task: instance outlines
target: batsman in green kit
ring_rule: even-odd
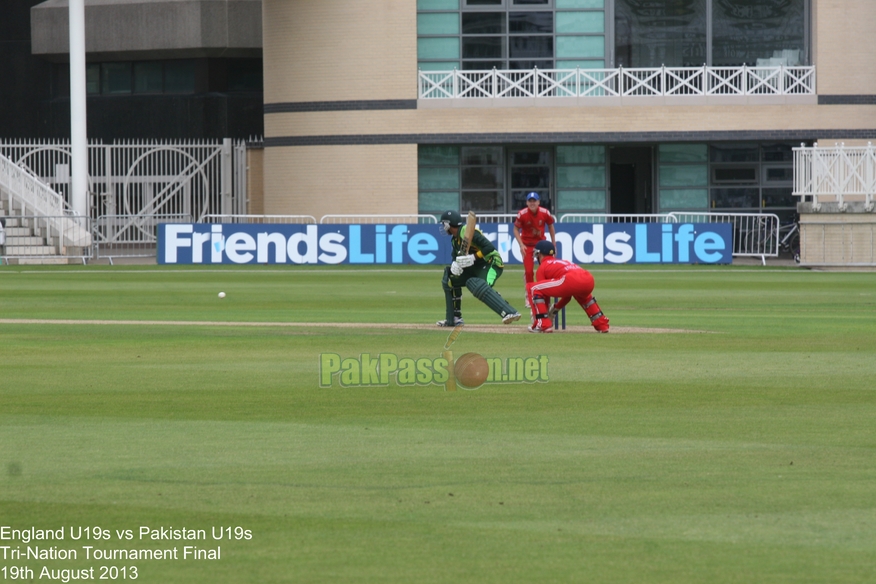
[[[461,309],[462,286],[465,286],[475,296],[501,317],[504,325],[520,320],[521,316],[492,286],[501,275],[504,267],[502,258],[490,241],[479,231],[475,231],[467,254],[461,254],[466,227],[460,214],[455,211],[447,211],[441,215],[441,224],[443,231],[452,237],[452,264],[445,268],[442,282],[446,305],[445,319],[437,322],[438,326],[455,326],[464,324]]]

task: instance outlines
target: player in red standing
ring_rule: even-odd
[[[576,264],[555,257],[555,246],[546,240],[536,243],[533,255],[539,263],[537,274],[537,282],[527,283],[527,294],[532,314],[532,325],[527,329],[531,332],[552,333],[553,317],[556,312],[564,307],[574,298],[586,312],[594,328],[601,333],[609,333],[609,319],[604,315],[592,294],[594,287],[594,279],[590,273]],[[555,305],[548,308],[548,303],[551,297],[559,298]]]
[[[524,274],[525,286],[534,281],[534,261],[533,256],[534,246],[539,242],[545,240],[545,226],[549,230],[551,242],[556,246],[556,234],[554,224],[554,218],[548,210],[540,206],[540,198],[537,192],[530,192],[526,197],[526,203],[527,207],[519,211],[515,220],[513,232],[520,248],[524,267]]]

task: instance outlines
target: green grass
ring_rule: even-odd
[[[41,542],[66,548],[179,548],[192,542],[136,540],[140,526],[206,528],[237,525],[252,531],[252,540],[193,542],[201,548],[223,547],[219,561],[56,561],[0,559],[0,566],[71,568],[136,565],[142,583],[287,582],[711,582],[873,582],[876,570],[876,274],[733,267],[673,268],[595,267],[596,295],[617,332],[630,327],[685,329],[696,333],[504,335],[463,331],[452,350],[501,357],[549,356],[549,383],[485,385],[476,391],[445,392],[442,386],[318,388],[319,353],[330,352],[346,357],[390,352],[406,358],[439,358],[448,331],[374,328],[0,323],[0,526],[48,529],[94,526],[112,530],[111,541]],[[149,320],[175,321],[429,323],[444,317],[439,269],[161,269],[157,267],[0,268],[0,319]],[[521,272],[510,269],[497,287],[512,304],[522,309]],[[464,311],[468,323],[497,324],[499,319],[465,292]],[[583,310],[569,306],[569,323],[584,325]],[[118,540],[116,530],[133,529],[134,541]]]

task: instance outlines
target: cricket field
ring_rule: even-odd
[[[526,334],[527,317],[508,327],[464,290],[465,327],[454,341],[433,324],[444,316],[440,268],[275,267],[0,266],[0,581],[135,580],[144,583],[451,583],[568,582],[617,583],[840,583],[876,581],[876,272],[828,272],[756,266],[593,267],[598,301],[611,322],[611,334],[595,335],[577,304],[567,307],[569,330],[551,335]],[[446,352],[481,355],[492,365],[492,378],[476,389],[450,391]],[[516,308],[523,310],[522,271],[509,268],[496,287]]]

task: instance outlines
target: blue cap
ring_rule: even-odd
[[[540,199],[538,193],[534,192],[530,192],[526,197],[526,201],[533,200],[539,201]]]
[[[539,253],[543,255],[551,256],[555,255],[555,247],[551,242],[546,240],[542,240],[537,243],[534,247],[534,252]]]

